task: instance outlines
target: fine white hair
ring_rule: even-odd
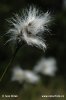
[[[10,21],[9,19],[9,22],[12,27],[8,30],[7,34],[11,33],[9,34],[11,34],[10,37],[10,41],[14,40],[13,41],[19,40],[17,41],[20,42],[23,40],[25,41],[23,42],[25,42],[29,45],[33,45],[44,50],[46,47],[45,40],[43,40],[42,35],[43,32],[48,31],[48,25],[51,19],[51,17],[49,13],[48,12],[44,13],[39,10],[35,7],[31,7],[30,5],[29,9],[27,9],[23,10],[23,13],[19,15],[20,14],[15,14],[13,18],[12,17]]]
[[[34,71],[37,73],[41,73],[45,75],[52,76],[54,76],[57,70],[57,63],[55,59],[51,57],[52,58],[42,58],[37,64],[34,68]]]

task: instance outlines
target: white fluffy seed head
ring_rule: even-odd
[[[34,7],[31,7],[28,9],[23,10],[23,13],[21,15],[15,14],[15,15],[9,22],[9,24],[10,22],[13,28],[9,29],[8,33],[11,33],[10,38],[10,39],[15,41],[18,40],[19,42],[23,40],[29,45],[34,45],[38,47],[43,49],[43,51],[46,47],[45,42],[42,38],[41,34],[45,31],[48,30],[48,26],[47,28],[49,21],[50,23],[51,18],[49,13],[48,12],[44,13],[39,10],[38,9]]]
[[[55,59],[53,58],[42,58],[37,64],[34,68],[34,71],[38,73],[42,73],[42,74],[50,76],[54,76],[57,70],[57,63]]]
[[[24,71],[18,66],[14,68],[13,68],[12,72],[12,76],[11,81],[19,81],[17,82],[22,83],[23,82],[25,78]]]
[[[25,77],[26,75],[25,80],[28,84],[29,83],[35,84],[39,82],[40,81],[40,77],[38,75],[31,71],[27,70],[25,70]]]
[[[19,67],[14,67],[16,68],[13,68],[12,72],[12,76],[11,81],[16,81],[20,83],[20,84],[24,82],[34,84],[38,83],[40,81],[40,77],[32,71],[28,70],[24,70]]]

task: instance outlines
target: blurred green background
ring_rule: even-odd
[[[52,13],[51,14],[54,18],[54,19],[49,28],[50,28],[50,32],[45,34],[45,39],[48,46],[47,51],[46,49],[45,53],[41,50],[35,47],[32,47],[27,45],[20,49],[15,58],[12,67],[11,65],[3,79],[0,83],[0,100],[35,100],[66,100],[66,7],[65,9],[66,5],[64,4],[64,0],[0,0],[0,36],[4,34],[8,30],[8,26],[9,26],[6,20],[7,19],[11,17],[12,17],[13,13],[17,13],[24,8],[29,6],[30,5],[34,5],[38,7],[45,12],[48,10]],[[11,75],[11,70],[14,65],[17,64],[21,66],[22,66],[23,69],[28,69],[32,70],[34,65],[36,64],[36,63],[42,56],[47,57],[53,57],[57,60],[57,64],[58,70],[56,76],[52,78],[51,77],[43,76],[43,81],[42,81],[36,85],[32,85],[28,84],[27,85],[25,90],[24,85],[21,84],[21,85],[17,82],[12,82],[10,81]],[[2,47],[5,42],[8,38],[9,37],[5,36],[4,37],[0,39],[0,78],[2,74],[5,68],[5,67],[8,63],[12,56],[13,52],[15,48],[12,44],[9,44],[3,47]],[[40,96],[45,94],[58,94],[65,95],[65,97],[63,98],[43,98]],[[16,98],[2,98],[2,94],[16,94],[20,97]]]

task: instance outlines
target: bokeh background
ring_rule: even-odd
[[[28,7],[30,6],[28,5],[34,5],[38,7],[45,12],[47,11],[47,10],[51,12],[51,14],[54,18],[54,19],[49,27],[50,28],[50,32],[49,33],[45,33],[44,37],[48,46],[46,51],[45,52],[45,53],[41,50],[35,47],[32,47],[27,45],[20,49],[15,58],[12,67],[11,65],[9,69],[8,67],[8,70],[3,79],[0,83],[0,100],[16,100],[14,99],[21,100],[66,100],[66,97],[62,98],[42,98],[41,95],[48,94],[62,94],[66,96],[66,0],[0,0],[0,36],[7,32],[9,26],[6,20],[7,19],[11,17],[12,17],[13,13],[17,13],[23,9],[23,8]],[[25,89],[25,86],[22,84],[17,83],[19,82],[11,82],[11,70],[13,66],[17,64],[21,66],[24,69],[28,69],[32,70],[38,60],[43,56],[46,57],[53,57],[55,58],[57,62],[57,66],[58,70],[55,77],[43,76],[42,77],[42,81],[36,85],[28,84],[27,85]],[[3,45],[9,37],[5,36],[4,37],[0,39],[0,78],[6,66],[7,65],[11,58],[15,48],[13,45],[14,44],[7,44],[7,45],[3,47]],[[2,98],[2,94],[16,94],[20,97],[16,98]]]

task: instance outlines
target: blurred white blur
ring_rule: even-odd
[[[40,60],[39,61],[35,67],[34,66],[34,71],[37,73],[42,73],[40,74],[51,76],[55,76],[57,69],[57,63],[55,58],[49,57],[51,58],[43,58]]]
[[[29,83],[35,84],[39,82],[40,81],[40,77],[36,74],[33,72],[29,70],[23,70],[19,67],[16,67],[12,69],[12,76],[11,81],[18,81],[20,83],[24,82]]]
[[[40,78],[38,75],[31,71],[27,70],[25,72],[25,77],[26,75],[25,80],[26,82],[31,83],[35,83],[39,82]]]
[[[14,67],[12,70],[12,76],[11,81],[19,81],[17,82],[22,83],[24,81],[25,77],[24,71],[18,66],[19,67]]]

